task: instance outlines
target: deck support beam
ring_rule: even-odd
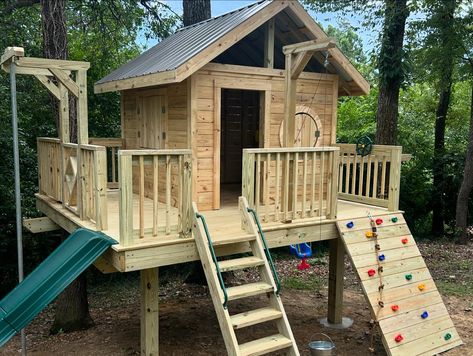
[[[146,356],[155,356],[159,355],[159,302],[158,298],[159,290],[159,268],[140,270],[141,308],[141,355]]]
[[[344,264],[344,256],[345,252],[343,242],[340,238],[330,240],[330,245],[329,252],[330,252],[329,267],[328,308],[327,321],[331,324],[342,324],[343,299],[343,286]]]

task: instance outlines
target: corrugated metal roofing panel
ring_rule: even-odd
[[[273,0],[263,0],[245,7],[211,19],[183,28],[162,41],[139,56],[119,68],[97,82],[98,84],[172,70],[177,68],[252,16],[270,4]]]

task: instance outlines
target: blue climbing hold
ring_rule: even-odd
[[[351,221],[346,224],[347,228],[351,229],[352,227],[353,229],[354,225],[353,221]]]
[[[428,318],[429,315],[427,311],[424,311],[421,315],[422,319],[424,319]]]
[[[386,255],[382,254],[378,256],[379,261],[384,261],[385,260],[385,256]]]

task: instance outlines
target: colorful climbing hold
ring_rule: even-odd
[[[386,255],[382,254],[378,256],[379,261],[384,261],[385,260],[385,256]]]
[[[408,241],[408,238],[403,238],[401,241],[403,245],[404,243],[404,245],[408,243],[409,239]]]
[[[399,342],[403,341],[404,338],[403,337],[401,334],[397,334],[399,335],[396,335],[394,339],[396,343],[400,343]]]
[[[427,311],[425,311],[421,314],[421,318],[424,319],[428,318],[429,315]]]
[[[377,272],[373,269],[368,270],[367,272],[369,276],[370,277],[374,276],[376,273]]]
[[[421,291],[424,291],[426,289],[426,285],[423,283],[422,283],[418,285],[418,289]]]
[[[399,306],[397,305],[392,305],[391,308],[393,312],[397,312],[399,310]]]
[[[350,229],[354,227],[354,223],[355,222],[351,221],[347,223],[346,226],[346,227]]]
[[[412,280],[413,277],[412,274],[406,274],[405,277],[405,279],[409,281]]]
[[[391,220],[391,222],[395,223],[399,220],[398,219],[397,217],[393,217],[389,220]]]
[[[444,339],[447,341],[451,339],[452,338],[452,334],[448,333],[446,335],[445,333]]]
[[[376,225],[380,225],[384,222],[383,221],[381,218],[377,218],[379,219],[376,219],[375,223],[376,221]]]
[[[376,236],[376,234],[374,232],[370,231],[366,231],[365,234],[366,238],[371,238]]]

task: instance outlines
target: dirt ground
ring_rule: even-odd
[[[95,327],[85,331],[50,336],[49,331],[54,315],[53,305],[49,307],[39,315],[27,329],[29,355],[135,355],[140,353],[139,293],[136,275],[116,281],[112,278],[91,288],[90,299],[92,316],[96,323]],[[295,260],[276,256],[277,264],[284,286],[282,297],[285,308],[302,355],[309,355],[308,342],[323,339],[322,333],[328,334],[336,344],[336,355],[370,355],[369,349],[371,341],[369,310],[350,267],[347,262],[344,299],[344,315],[354,319],[354,324],[350,329],[339,331],[325,328],[319,324],[319,319],[325,317],[327,305],[327,257],[311,259],[312,268],[305,272],[297,272]],[[225,349],[216,317],[206,286],[194,285],[176,281],[166,284],[161,288],[160,323],[160,355],[225,355]],[[473,247],[441,246],[422,245],[421,248],[441,291],[448,309],[465,345],[445,353],[449,356],[473,355],[473,300],[471,279],[473,274],[472,257]],[[265,323],[258,327],[246,328],[236,334],[241,342],[270,334],[271,323]],[[234,301],[233,312],[253,309],[262,303],[261,299]],[[1,355],[17,355],[19,351],[19,337],[15,336],[0,352]],[[255,277],[250,271],[231,277],[239,281],[251,281]],[[386,355],[378,335],[375,339],[375,355]]]

